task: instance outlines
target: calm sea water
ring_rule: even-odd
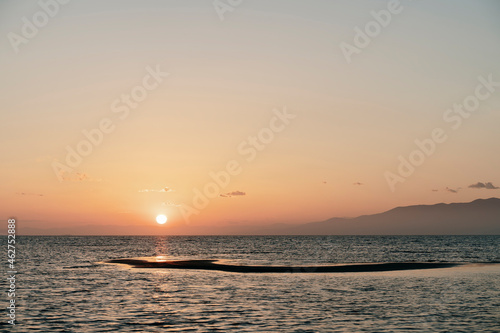
[[[500,236],[293,236],[119,237],[50,237],[20,236],[17,245],[17,324],[13,330],[7,323],[7,311],[4,312],[0,330],[23,332],[412,332],[500,332],[500,265],[471,265],[441,269],[369,273],[235,273],[194,270],[137,269],[102,262],[110,259],[155,256],[164,256],[171,259],[220,259],[239,264],[286,265],[369,262],[440,261],[467,262],[500,262]],[[6,307],[7,282],[2,278],[2,307]],[[6,237],[2,237],[2,248],[6,249]],[[5,262],[2,267],[3,276],[7,275]]]

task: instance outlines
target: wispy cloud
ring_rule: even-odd
[[[485,182],[487,183],[478,182],[478,183],[467,186],[470,188],[481,189],[499,189],[500,187],[495,186],[491,183],[493,182]]]
[[[245,196],[246,194],[245,192],[239,191],[232,191],[234,192],[223,193],[225,194],[220,194],[220,197],[224,197],[241,196]]]
[[[245,192],[239,191],[234,191],[232,192],[226,193],[232,196],[245,196],[246,194]]]
[[[166,193],[169,192],[173,192],[174,190],[168,187],[164,187],[166,188],[158,189],[145,189],[137,191],[139,192],[162,192]]]
[[[18,195],[27,196],[44,196],[44,194],[32,193],[20,192],[15,193]]]
[[[461,189],[460,187],[456,189],[451,189],[453,188],[446,187],[445,191],[452,193],[458,193],[459,189],[460,191]]]

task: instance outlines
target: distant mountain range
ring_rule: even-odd
[[[459,203],[427,205],[418,205],[402,207],[398,207],[382,213],[351,218],[333,218],[325,221],[309,223],[293,227],[287,230],[287,234],[334,235],[398,235],[409,234],[413,235],[450,234],[500,234],[500,199],[496,198],[480,199],[466,203]]]
[[[360,216],[355,218],[333,218],[325,221],[302,224],[245,225],[207,226],[183,226],[133,225],[125,226],[103,225],[78,225],[47,229],[37,228],[32,224],[19,221],[18,235],[469,235],[500,235],[500,198],[495,198],[475,200],[467,203],[459,203],[427,205],[417,205],[395,208],[385,212],[377,214]],[[1,234],[6,234],[6,227]]]

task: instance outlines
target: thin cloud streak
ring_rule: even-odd
[[[487,189],[491,190],[495,189],[499,189],[500,187],[495,186],[491,183],[493,182],[485,182],[487,183],[478,182],[478,183],[470,185],[469,184],[469,188],[482,189]]]

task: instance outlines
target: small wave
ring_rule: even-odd
[[[126,323],[126,325],[135,326],[166,326],[171,325],[175,322],[169,321],[162,322],[156,321],[154,322],[130,322]]]
[[[73,269],[86,268],[90,268],[100,266],[96,264],[91,264],[93,265],[85,265],[69,266],[64,266],[63,269]]]

